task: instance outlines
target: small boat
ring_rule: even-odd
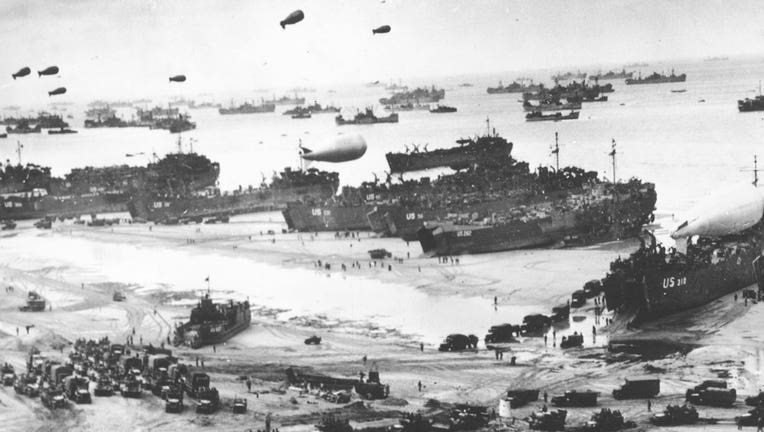
[[[0,133],[0,138],[7,138],[8,134],[6,133]]]
[[[572,111],[568,114],[564,115],[560,112],[552,114],[544,114],[540,111],[537,111],[526,114],[526,121],[532,122],[537,121],[556,121],[578,119],[580,112],[576,111]]]
[[[671,92],[674,93],[682,93],[686,92],[686,89],[672,89]]]
[[[457,111],[457,108],[442,105],[438,105],[435,109],[429,109],[430,114],[431,113],[452,113]]]
[[[311,112],[307,111],[309,112],[300,112],[296,114],[291,115],[291,118],[294,119],[309,119],[312,117]]]
[[[61,128],[57,130],[55,129],[48,130],[48,134],[71,134],[78,133],[78,131],[66,128]]]

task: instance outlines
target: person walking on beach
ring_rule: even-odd
[[[250,378],[251,377],[247,377],[246,384],[248,393],[251,393],[252,382]]]
[[[422,390],[422,385],[421,381],[422,380],[418,381],[418,391],[421,392]]]

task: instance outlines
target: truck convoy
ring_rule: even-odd
[[[612,390],[613,397],[618,400],[628,399],[651,398],[657,396],[660,392],[660,379],[652,377],[635,377],[633,378],[626,378],[624,384],[618,389]]]

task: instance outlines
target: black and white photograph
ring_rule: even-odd
[[[711,431],[764,430],[764,298],[764,189],[759,189],[759,156],[764,157],[764,5],[757,0],[1,0],[0,5],[0,335],[0,430],[10,432],[324,432]]]

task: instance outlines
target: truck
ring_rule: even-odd
[[[493,344],[502,343],[515,343],[519,341],[515,338],[521,333],[521,326],[507,323],[505,324],[497,325],[490,327],[488,334],[485,336],[484,341],[488,349],[493,349]]]
[[[363,398],[371,400],[376,399],[386,399],[389,395],[389,385],[381,384],[380,380],[379,373],[376,369],[376,364],[372,364],[372,368],[368,373],[368,378],[365,382],[359,381],[354,385],[355,392]]]
[[[199,392],[210,388],[210,377],[206,373],[200,372],[195,372],[189,369],[183,381],[183,386],[186,394],[197,399]]]
[[[570,306],[574,308],[578,308],[583,306],[587,303],[587,298],[586,294],[584,290],[577,290],[572,293]]]
[[[138,398],[142,396],[142,390],[140,382],[135,375],[131,374],[127,374],[121,382],[120,385],[120,392],[121,396],[126,397],[131,397]]]
[[[597,412],[592,415],[591,420],[586,423],[582,429],[586,432],[611,432],[634,428],[637,426],[633,421],[625,421],[621,411],[604,408],[599,412]]]
[[[113,383],[111,378],[105,374],[101,374],[98,378],[94,390],[94,395],[98,397],[99,396],[109,396],[113,395],[114,389]]]
[[[561,322],[569,320],[570,310],[570,305],[566,304],[562,304],[552,308],[552,313],[551,318],[553,322]]]
[[[592,298],[602,293],[603,290],[601,280],[594,279],[589,281],[584,284],[583,289],[584,293],[586,294],[587,298]]]
[[[575,334],[567,336],[563,336],[563,337],[560,343],[560,347],[564,349],[583,346],[584,338],[583,340],[583,335],[576,332],[573,333]]]
[[[688,389],[686,396],[686,401],[696,405],[705,405],[719,407],[731,407],[736,401],[736,389],[724,389],[711,387],[698,391],[694,391],[694,389]]]
[[[2,379],[2,386],[12,386],[16,376],[15,374],[15,370],[13,366],[7,363],[5,363],[0,370],[0,375]]]
[[[652,398],[660,393],[660,379],[646,376],[640,377],[626,378],[624,384],[622,384],[620,388],[614,389],[612,393],[614,398],[618,400],[627,399]]]
[[[218,390],[215,388],[205,388],[197,390],[197,395],[198,403],[196,407],[196,413],[211,414],[218,410],[220,406],[220,400]]]
[[[179,413],[183,411],[183,392],[179,385],[171,388],[166,392],[165,397],[165,412],[170,413]]]
[[[468,349],[477,349],[478,338],[474,335],[452,334],[447,336],[439,346],[438,350],[442,352],[457,351],[462,351]]]
[[[40,398],[43,405],[50,409],[65,408],[67,404],[64,394],[63,390],[59,388],[49,387],[45,387],[41,392]]]
[[[539,335],[547,332],[551,326],[552,322],[551,318],[547,316],[540,314],[533,314],[524,317],[523,322],[521,328],[521,333],[524,335]]]
[[[247,409],[247,400],[243,398],[240,398],[236,397],[233,401],[232,412],[235,414],[242,414],[246,413]]]
[[[529,424],[530,429],[534,430],[549,431],[565,431],[565,422],[567,414],[567,410],[556,410],[548,412],[544,411],[533,412],[529,417],[525,419]]]
[[[537,401],[539,396],[539,389],[517,389],[515,390],[507,390],[507,396],[510,402],[510,408],[518,408],[523,406],[531,402]]]
[[[92,402],[91,396],[89,390],[89,383],[86,378],[75,376],[68,376],[64,381],[64,389],[68,398],[78,404],[88,404]]]
[[[693,407],[686,404],[684,405],[668,405],[662,413],[655,414],[650,420],[653,425],[660,426],[670,426],[691,425],[697,423],[699,419],[698,411]]]
[[[560,407],[592,407],[597,405],[597,400],[599,393],[597,392],[587,390],[585,391],[578,391],[572,390],[570,391],[566,391],[563,395],[552,397],[551,401],[552,405]]]

